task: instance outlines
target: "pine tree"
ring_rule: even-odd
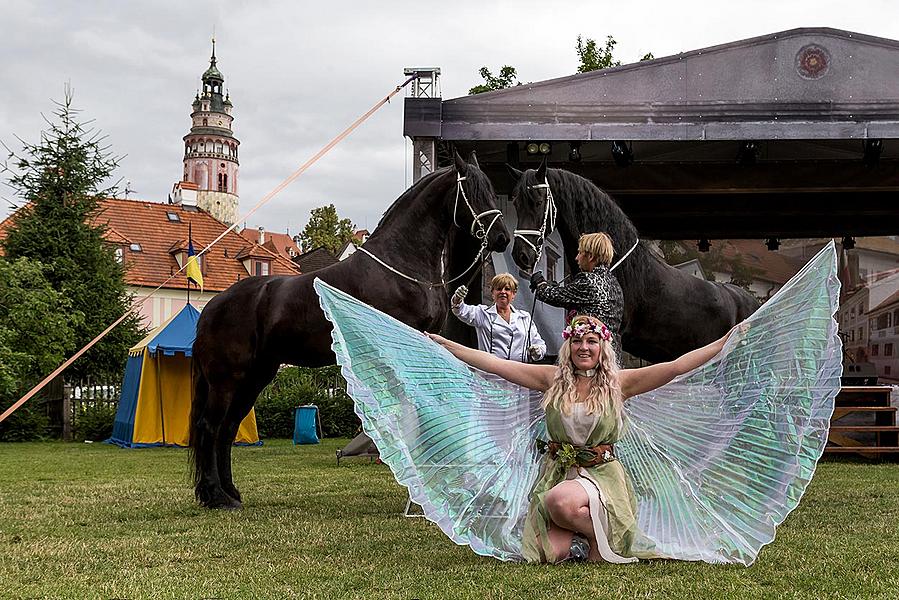
[[[116,259],[114,248],[104,242],[105,227],[94,223],[104,197],[112,197],[116,191],[115,185],[107,185],[120,160],[111,154],[103,135],[77,120],[78,112],[72,105],[72,92],[67,88],[63,103],[58,103],[52,119],[45,119],[49,126],[36,144],[23,141],[20,153],[11,152],[3,167],[9,184],[26,204],[16,212],[3,244],[6,261],[24,257],[41,262],[45,266],[44,273],[53,288],[70,301],[72,310],[83,317],[69,322],[75,331],[74,342],[65,352],[71,355],[132,307],[124,282],[124,268]],[[137,315],[132,314],[85,355],[71,366],[66,374],[67,380],[120,378],[129,347],[139,340],[142,333]]]

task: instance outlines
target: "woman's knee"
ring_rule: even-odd
[[[582,508],[586,508],[580,500],[575,494],[567,493],[567,490],[555,488],[547,494],[545,500],[547,509],[551,515],[564,516],[568,518],[580,516],[580,512]],[[590,514],[588,510],[586,514]]]

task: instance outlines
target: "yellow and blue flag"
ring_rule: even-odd
[[[197,285],[203,290],[203,277],[192,242],[192,235],[191,226],[189,223],[188,258],[185,273],[189,281],[193,281]]]

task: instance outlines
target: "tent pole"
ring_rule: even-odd
[[[157,352],[156,362],[157,382],[157,393],[159,400],[160,416],[161,420],[162,446],[166,445],[164,414],[162,389],[161,382],[161,361],[164,353],[160,352]]]

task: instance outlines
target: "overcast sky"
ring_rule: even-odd
[[[402,81],[404,66],[440,66],[443,98],[456,98],[481,81],[477,69],[487,65],[495,74],[505,63],[517,67],[520,81],[529,82],[573,74],[578,64],[574,41],[579,34],[602,42],[610,34],[618,41],[614,57],[627,64],[650,52],[659,57],[798,27],[832,27],[899,40],[899,3],[887,0],[708,2],[495,1],[407,2],[384,0],[372,2],[306,0],[234,2],[181,1],[127,2],[0,0],[0,140],[16,149],[16,136],[35,142],[44,126],[41,113],[49,114],[69,81],[75,91],[75,104],[106,133],[115,153],[125,156],[117,173],[131,184],[132,198],[163,202],[182,171],[182,137],[189,131],[191,103],[210,55],[210,38],[215,30],[218,63],[234,105],[234,134],[240,141],[240,212],[245,212],[339,132]],[[295,233],[304,227],[312,208],[330,203],[359,227],[374,228],[382,212],[410,183],[410,143],[402,137],[402,100],[399,96],[249,220],[248,226]],[[15,200],[9,187],[1,186],[0,196]],[[0,217],[9,213],[4,201]]]

